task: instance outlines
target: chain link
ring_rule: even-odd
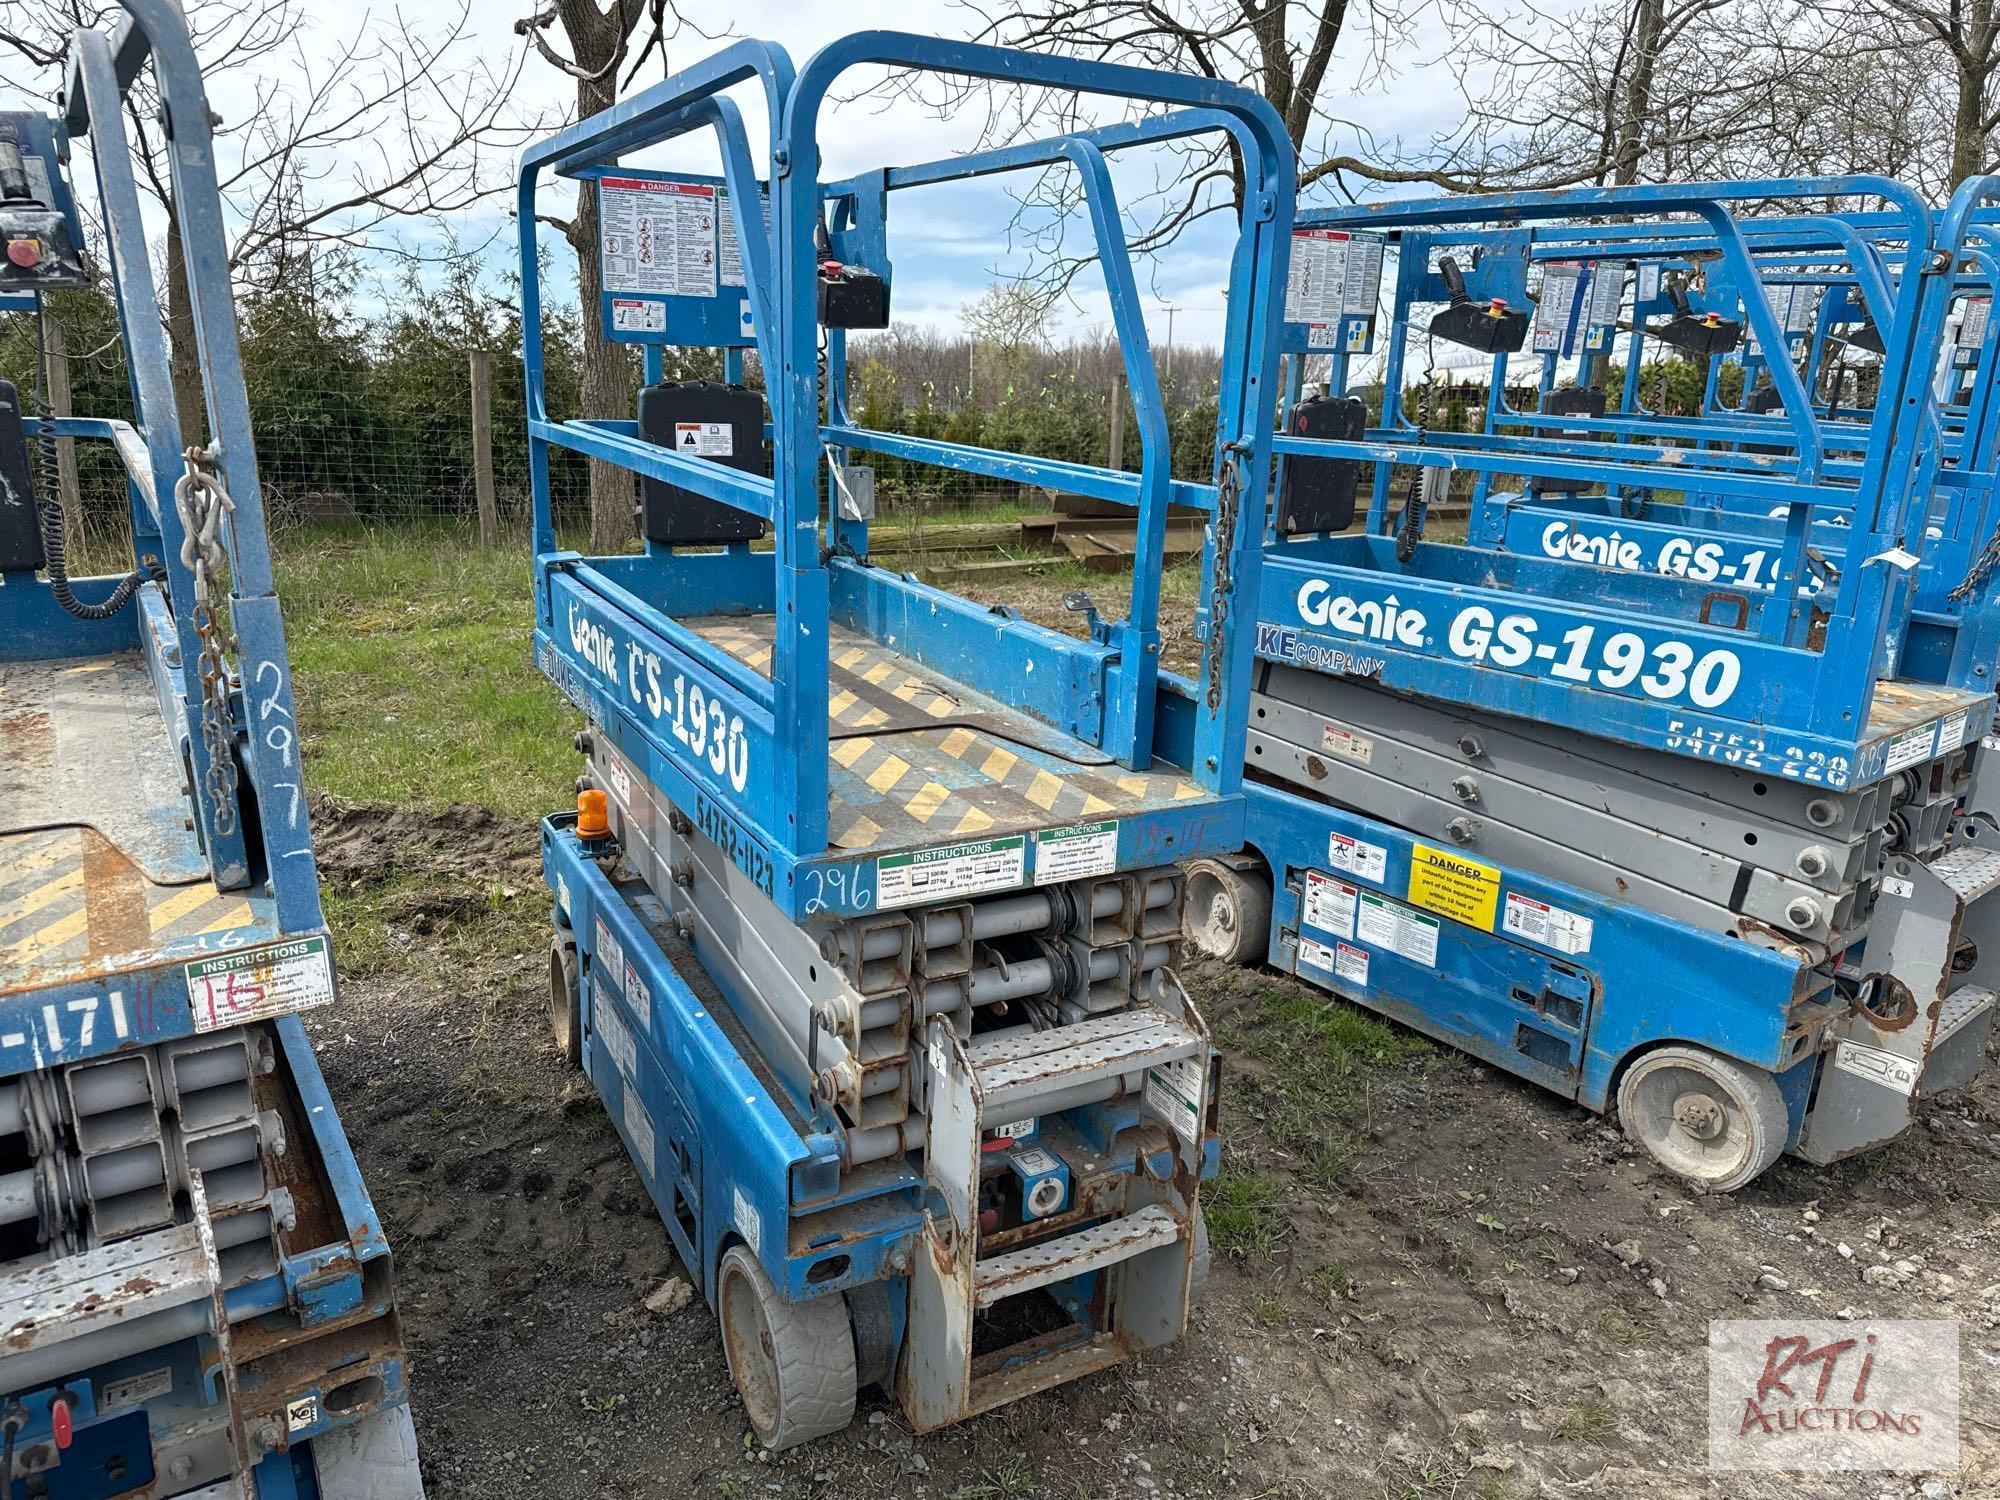
[[[1205,703],[1211,712],[1218,711],[1222,703],[1225,662],[1224,649],[1225,628],[1231,611],[1233,579],[1233,554],[1236,542],[1237,519],[1242,483],[1234,443],[1225,448],[1218,484],[1214,524],[1215,543],[1212,602],[1207,641]]]
[[[1987,540],[1978,556],[1974,560],[1964,580],[1949,591],[1947,597],[1950,602],[1960,602],[1972,596],[1994,573],[2000,565],[2000,528],[1996,530]]]
[[[202,447],[190,447],[184,451],[185,471],[174,487],[174,504],[184,532],[179,561],[192,572],[194,599],[192,618],[199,641],[197,671],[202,690],[201,733],[207,756],[205,787],[213,810],[215,831],[226,836],[235,831],[239,779],[234,753],[234,729],[230,703],[230,677],[224,648],[235,644],[226,640],[227,626],[217,615],[216,605],[221,596],[219,576],[226,558],[219,534],[224,517],[234,511],[235,505],[215,471],[212,451]]]

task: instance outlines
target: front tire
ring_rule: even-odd
[[[549,957],[548,995],[547,1000],[552,1033],[559,1055],[570,1069],[580,1068],[581,1052],[579,963],[575,939],[565,931],[558,931],[552,938]]]
[[[843,1430],[853,1419],[857,1388],[855,1350],[845,1297],[837,1292],[795,1303],[780,1295],[749,1248],[738,1243],[725,1252],[718,1277],[717,1314],[729,1367],[753,1429],[767,1449],[782,1450]]]
[[[1628,1068],[1617,1095],[1619,1118],[1628,1135],[1647,1150],[1661,1166],[1708,1192],[1732,1192],[1748,1184],[1779,1158],[1789,1137],[1789,1114],[1775,1079],[1767,1072],[1698,1046],[1669,1044],[1646,1054]]]
[[[1185,875],[1184,928],[1188,940],[1202,953],[1235,965],[1259,963],[1268,955],[1271,912],[1271,892],[1268,879],[1259,871],[1239,869],[1223,861],[1203,858],[1190,861]]]

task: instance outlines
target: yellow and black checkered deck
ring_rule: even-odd
[[[177,961],[278,936],[270,899],[220,890],[207,881],[173,885],[155,883],[95,829],[73,826],[0,835],[0,996]]]
[[[830,645],[829,835],[832,846],[848,852],[899,849],[991,834],[1003,835],[1089,820],[1122,818],[1209,795],[1183,775],[1133,773],[1073,740],[852,631],[834,625]],[[768,674],[773,651],[773,618],[767,615],[686,619],[686,625],[757,672]]]

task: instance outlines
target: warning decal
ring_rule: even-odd
[[[1329,834],[1329,863],[1333,868],[1379,884],[1385,879],[1387,848],[1335,832]]]
[[[702,422],[677,422],[675,426],[675,449],[683,455],[706,458],[733,457],[733,425],[728,423]]]
[[[1454,853],[1419,843],[1413,845],[1407,900],[1416,905],[1486,931],[1493,931],[1500,886],[1500,870]]]
[[[1305,923],[1323,932],[1342,937],[1353,937],[1358,889],[1312,870],[1305,875],[1305,892],[1303,915]]]
[[[1589,952],[1594,930],[1592,919],[1514,892],[1506,894],[1503,926],[1507,933],[1533,941],[1567,954],[1575,955]]]
[[[716,189],[708,184],[623,177],[603,177],[597,185],[602,231],[603,286],[608,292],[709,297],[718,295],[718,247]]]

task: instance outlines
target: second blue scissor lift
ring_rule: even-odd
[[[1971,563],[1993,528],[1990,443],[1938,393],[1987,185],[1970,183],[1941,217],[1881,178],[1578,190],[1402,202],[1300,215],[1286,343],[1293,356],[1328,351],[1334,394],[1285,404],[1271,539],[1260,578],[1257,688],[1251,706],[1249,851],[1191,871],[1192,931],[1211,952],[1275,963],[1621,1119],[1663,1164],[1711,1190],[1742,1187],[1788,1148],[1825,1162],[1894,1137],[1923,1097],[1963,1082],[1980,1066],[1994,1015],[1995,811],[1983,737],[1994,719],[1994,580]],[[1879,346],[1873,402],[1831,411],[1808,390],[1809,358],[1832,331]],[[1479,431],[1437,420],[1427,367],[1439,342],[1492,357],[1490,392]],[[1310,300],[1324,235],[1393,261],[1382,321],[1372,287],[1352,307]],[[1671,414],[1638,378],[1647,351],[1707,364],[1701,413]],[[1546,334],[1548,352],[1584,353],[1577,386],[1561,387],[1547,358],[1535,411],[1507,401],[1507,360]],[[1749,338],[1763,351],[1764,410],[1719,410],[1716,365]],[[1455,475],[1472,477],[1473,531],[1466,546],[1431,540],[1426,525]],[[1352,358],[1386,336],[1381,417],[1344,390]],[[1818,277],[1841,299],[1803,336],[1775,290]],[[1633,566],[1623,549],[1726,544],[1715,570]],[[1608,402],[1602,368],[1620,330],[1631,333],[1624,397]],[[1585,545],[1521,546],[1517,521],[1536,539],[1555,527]],[[1372,502],[1358,534],[1353,523],[1364,465],[1372,465]],[[1841,213],[1783,214],[1804,199],[1848,205]]]

